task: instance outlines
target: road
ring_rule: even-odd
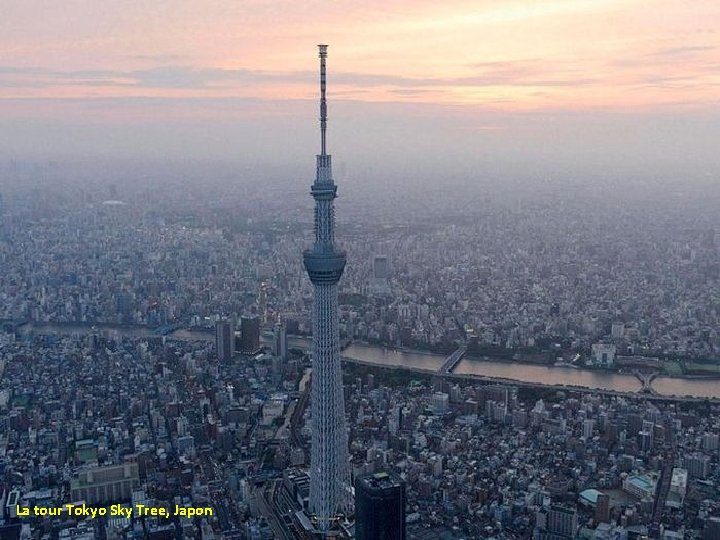
[[[276,512],[274,506],[268,502],[268,490],[271,498],[275,481],[271,481],[269,490],[267,484],[255,490],[255,495],[258,505],[258,509],[263,516],[267,521],[274,534],[276,539],[285,540],[292,540],[292,538],[288,533],[285,528],[281,517]]]
[[[290,439],[293,447],[302,448],[304,455],[304,463],[309,464],[309,449],[300,436],[300,428],[305,410],[309,402],[310,384],[301,384],[301,392],[292,414],[290,422]]]

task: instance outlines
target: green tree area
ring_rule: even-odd
[[[390,387],[405,387],[413,383],[428,386],[431,384],[431,375],[422,373],[414,372],[395,367],[371,366],[349,362],[343,362],[343,371],[344,385],[354,384],[356,379],[359,378],[366,384],[368,374],[373,374],[375,384]]]

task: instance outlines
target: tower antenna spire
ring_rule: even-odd
[[[318,45],[320,62],[320,91],[321,95],[320,106],[321,143],[321,155],[326,156],[326,138],[327,116],[326,89],[326,62],[328,45],[324,44]]]

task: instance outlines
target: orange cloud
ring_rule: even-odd
[[[0,25],[0,99],[128,97],[306,99],[316,96],[314,44],[329,41],[331,93],[338,99],[449,104],[504,110],[575,109],[630,109],[681,106],[717,106],[720,93],[720,4],[711,1],[673,2],[638,0],[548,0],[532,2],[521,0],[456,0],[441,4],[427,0],[394,2],[297,2],[266,0],[243,2],[172,0],[138,3],[73,0],[56,4],[32,0],[7,7]]]

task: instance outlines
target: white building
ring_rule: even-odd
[[[625,327],[624,323],[620,322],[614,322],[611,327],[611,337],[614,339],[623,339],[625,332]]]
[[[610,367],[614,365],[616,351],[616,347],[614,344],[600,343],[596,343],[592,345],[592,360],[595,365]]]
[[[432,407],[433,411],[437,414],[443,414],[449,411],[449,394],[442,392],[435,392],[432,397]]]
[[[623,490],[639,499],[650,498],[654,498],[657,482],[657,474],[653,473],[637,475],[628,475],[623,482]]]
[[[683,504],[687,489],[688,470],[679,468],[673,468],[671,482],[666,502],[666,506],[674,508],[680,508]]]

